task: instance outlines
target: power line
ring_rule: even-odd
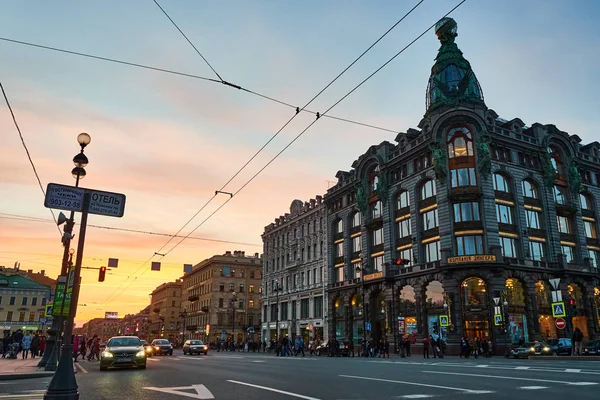
[[[408,44],[377,69],[358,84],[326,110],[323,114],[324,115],[338,105],[349,96],[375,75],[388,65],[401,54],[409,48],[435,26],[439,20],[446,17],[463,4],[467,0],[462,0],[448,12],[425,30]],[[319,117],[313,121],[289,143],[257,172],[222,204],[216,209],[189,233],[187,234],[190,235],[203,225],[207,221],[230,201],[259,175],[288,148],[318,121]],[[186,238],[184,237],[164,255],[161,255],[161,259],[163,258],[183,242]],[[129,283],[120,293],[124,292],[133,283]],[[143,271],[138,277],[143,275],[148,271]]]
[[[163,8],[158,2],[157,0],[154,0],[154,2],[157,6],[171,22],[175,27],[192,47],[193,47],[196,52],[204,61],[206,63],[219,79],[221,82],[225,82],[222,78],[218,73],[208,61],[201,53],[191,41],[179,27],[175,22]]]
[[[247,89],[231,83],[201,76],[168,69],[130,62],[108,57],[99,56],[87,53],[83,53],[60,48],[54,47],[2,37],[0,37],[0,40],[12,43],[73,55],[114,63],[151,70],[164,73],[216,83],[224,84],[248,93],[293,109],[300,108],[288,102],[282,101],[255,91]],[[327,115],[324,117],[348,123],[396,134],[400,131],[360,122],[344,118]],[[316,111],[304,109],[300,112],[305,112],[316,115]]]
[[[420,0],[417,4],[404,15],[382,35],[331,81],[305,104],[302,108],[296,108],[296,113],[246,162],[219,190],[215,191],[215,195],[210,198],[193,217],[188,220],[178,233],[186,227],[217,195],[220,192],[244,170],[258,155],[265,148],[278,136],[280,132],[287,127],[297,115],[307,107],[318,97],[334,83],[390,32],[400,23],[412,13],[425,0]],[[160,252],[172,239],[172,238],[157,252],[153,255],[160,255],[159,261],[176,248],[188,237],[226,204],[249,183],[259,174],[255,174],[247,183],[242,186],[236,193],[232,195],[223,203],[195,228],[178,242],[168,251],[161,256]],[[279,153],[274,157],[276,158],[296,140],[296,138]],[[319,118],[320,114],[316,112],[317,118],[308,127],[312,126]],[[259,173],[263,171],[274,159],[272,159],[269,163],[260,170]],[[127,289],[135,281],[133,281],[123,289],[120,293]],[[143,265],[133,274],[135,274],[145,266]],[[139,276],[143,275],[148,271],[144,271]],[[147,261],[151,261],[152,257]]]
[[[22,144],[25,150],[27,157],[35,175],[40,188],[45,198],[46,194],[44,189],[39,176],[36,168],[26,144],[25,143],[22,133],[10,103],[4,88],[0,81],[0,87],[7,106],[10,112],[12,119],[17,130]],[[55,222],[60,235],[62,236],[62,232],[58,226],[57,220],[53,210],[49,209]]]
[[[132,233],[170,237],[183,237],[162,232],[158,232],[134,229],[122,228],[99,225],[87,224],[88,227]],[[0,219],[16,220],[20,221],[44,223],[54,223],[51,219],[23,216],[25,215],[14,214],[0,213]],[[190,237],[190,239],[213,242],[220,243],[242,245],[256,247],[262,247],[261,244],[233,241],[201,237]]]

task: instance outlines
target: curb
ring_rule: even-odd
[[[566,361],[600,361],[600,356],[558,356],[560,357],[552,356],[528,356],[529,360],[543,360]]]
[[[42,377],[50,377],[54,375],[54,372],[48,371],[39,371],[41,372],[21,373],[16,373],[0,374],[0,381],[8,380],[29,379],[37,378]]]

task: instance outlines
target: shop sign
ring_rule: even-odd
[[[554,302],[556,303],[552,303],[552,309],[553,317],[556,318],[561,317],[565,317],[566,315],[566,311],[564,302]]]
[[[405,321],[404,317],[398,317],[398,328],[399,334],[403,335],[405,332]]]
[[[382,278],[383,276],[383,272],[381,271],[378,272],[366,275],[363,278],[364,281],[367,281]]]
[[[447,259],[448,264],[461,263],[487,262],[496,262],[496,255],[471,255],[469,256],[463,256],[451,257]]]

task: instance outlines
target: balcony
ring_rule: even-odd
[[[188,296],[188,301],[190,302],[194,302],[199,300],[199,296],[197,295],[192,295]]]

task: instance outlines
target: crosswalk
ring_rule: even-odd
[[[34,390],[22,391],[9,394],[7,393],[0,393],[0,400],[8,399],[21,400],[43,400],[44,394],[46,391],[46,389],[41,389],[39,390]]]

